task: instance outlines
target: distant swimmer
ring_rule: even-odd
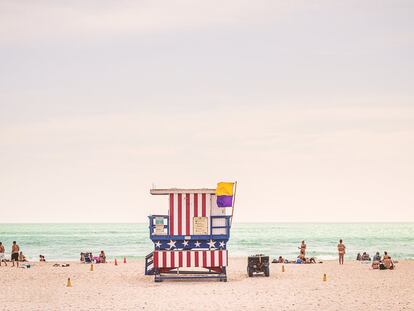
[[[346,250],[345,244],[344,246],[343,242],[342,239],[339,240],[339,244],[337,245],[339,257],[339,264],[343,264],[344,262],[345,248]]]
[[[302,241],[300,247],[297,248],[300,249],[300,254],[304,256],[305,256],[306,248],[306,246],[305,241]]]
[[[19,247],[16,243],[16,241],[13,241],[11,255],[11,260],[13,264],[13,267],[15,262],[17,263],[17,267],[19,267],[19,253],[20,249]]]

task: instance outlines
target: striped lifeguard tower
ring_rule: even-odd
[[[150,238],[154,244],[154,251],[145,257],[145,275],[155,275],[154,281],[158,282],[168,279],[181,279],[214,278],[227,282],[226,268],[228,264],[228,258],[227,243],[230,237],[230,231],[234,205],[236,183],[219,183],[216,189],[180,189],[176,188],[164,189],[151,189],[150,194],[155,195],[162,195],[168,197],[168,215],[149,215],[149,224]]]

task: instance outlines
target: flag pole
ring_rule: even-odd
[[[237,181],[235,181],[234,186],[234,192],[233,197],[232,208],[231,221],[230,226],[231,228],[233,218],[234,210],[234,208],[236,197]]]

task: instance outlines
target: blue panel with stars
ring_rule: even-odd
[[[226,249],[226,241],[222,240],[212,240],[214,239],[206,240],[172,240],[167,241],[163,240],[154,241],[154,248],[157,250],[172,250],[176,249],[189,250],[194,249],[192,250],[203,249]]]

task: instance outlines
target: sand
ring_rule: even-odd
[[[178,310],[380,310],[414,310],[414,261],[401,261],[394,271],[370,270],[369,265],[356,262],[347,262],[341,267],[335,262],[310,265],[285,265],[286,272],[282,273],[280,264],[272,264],[270,278],[258,277],[248,278],[246,274],[246,258],[231,258],[228,270],[229,279],[227,283],[215,281],[167,281],[154,284],[152,276],[143,276],[144,264],[142,260],[131,261],[126,264],[121,263],[117,266],[111,263],[94,265],[94,271],[90,272],[90,266],[70,261],[70,267],[52,267],[53,263],[36,263],[31,269],[19,269],[0,266],[1,287],[0,292],[0,310]],[[73,288],[66,287],[67,277],[71,277]],[[327,273],[327,282],[322,281],[323,273]]]

